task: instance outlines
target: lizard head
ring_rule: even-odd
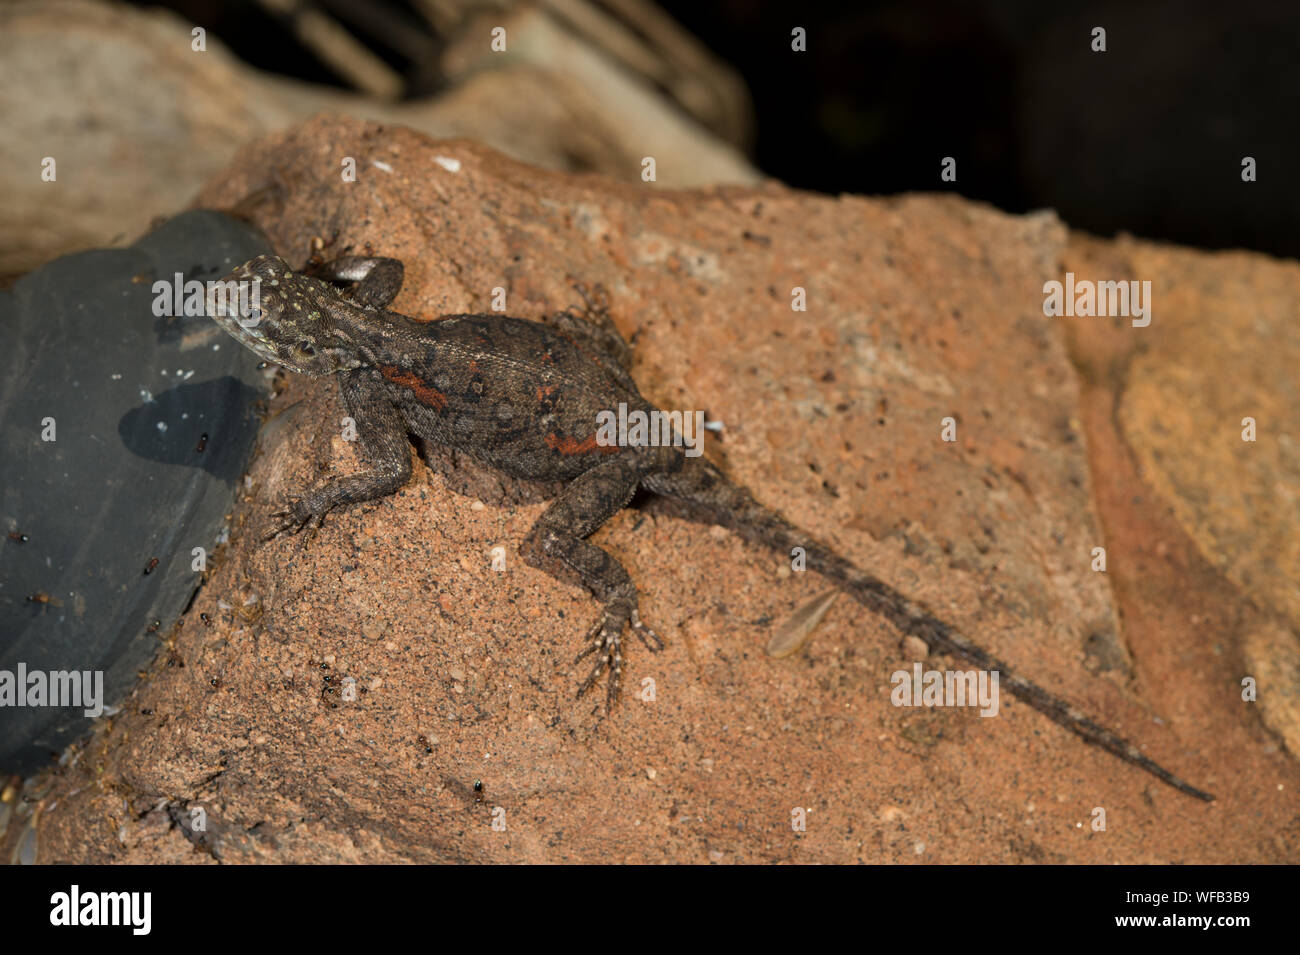
[[[207,313],[230,335],[264,360],[313,377],[325,375],[361,364],[349,337],[333,320],[326,304],[338,297],[332,286],[317,279],[294,273],[283,259],[273,255],[261,255],[238,267],[218,282],[210,283],[207,295]]]

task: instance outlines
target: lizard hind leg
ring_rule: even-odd
[[[577,692],[580,697],[593,687],[603,672],[608,671],[605,711],[609,711],[617,699],[623,665],[622,634],[629,627],[652,652],[662,648],[662,640],[639,618],[636,587],[619,561],[586,538],[628,503],[644,475],[658,466],[651,455],[630,451],[624,451],[576,477],[538,519],[523,542],[521,553],[527,563],[559,579],[584,585],[603,606],[599,617],[586,636],[585,647],[576,660],[597,655],[592,670]]]

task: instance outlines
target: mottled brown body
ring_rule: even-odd
[[[305,374],[337,376],[347,410],[356,423],[366,471],[320,483],[282,512],[285,529],[318,522],[330,509],[394,493],[411,478],[409,435],[464,453],[514,478],[563,484],[563,490],[533,526],[521,550],[529,564],[585,586],[603,606],[582,656],[597,653],[596,664],[578,692],[584,692],[608,668],[607,709],[617,697],[622,666],[622,633],[629,627],[653,650],[663,644],[638,616],[636,588],[621,563],[586,539],[643,488],[678,502],[694,518],[729,527],[747,538],[786,553],[796,546],[805,549],[808,568],[824,574],[857,600],[937,651],[960,656],[983,668],[1000,670],[1002,685],[1066,728],[1196,798],[1212,799],[1142,755],[1134,745],[1088,719],[1074,707],[1024,679],[925,609],[837,554],[760,503],[703,457],[687,457],[682,447],[606,447],[596,441],[597,415],[625,403],[629,410],[652,411],[629,374],[629,350],[601,303],[556,314],[539,323],[497,315],[453,315],[421,324],[384,308],[399,292],[404,268],[396,259],[345,257],[323,270],[332,280],[356,282],[349,298],[329,282],[295,273],[277,256],[261,256],[238,269],[224,281],[259,281],[262,307],[255,323],[242,323],[210,299],[209,313],[238,340],[267,360]]]

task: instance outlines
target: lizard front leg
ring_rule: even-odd
[[[621,636],[628,624],[652,652],[662,648],[662,640],[639,619],[636,588],[624,567],[612,555],[585,539],[628,503],[643,477],[659,468],[653,455],[635,450],[625,450],[574,479],[534,524],[521,549],[525,562],[560,579],[584,585],[602,605],[602,613],[587,635],[588,645],[578,657],[578,661],[595,652],[598,656],[592,670],[578,690],[579,697],[592,687],[603,670],[609,670],[605,712],[616,702],[622,667]]]
[[[404,266],[401,260],[388,257],[362,256],[343,256],[313,267],[307,273],[329,281],[353,283],[349,293],[352,300],[363,307],[384,308],[396,298],[404,282]]]
[[[360,472],[318,483],[302,497],[275,514],[283,522],[274,534],[309,524],[318,527],[324,515],[333,508],[392,494],[409,482],[412,470],[406,424],[398,409],[388,400],[382,378],[374,368],[362,368],[340,371],[337,375],[345,405],[356,426],[361,452],[366,468]]]

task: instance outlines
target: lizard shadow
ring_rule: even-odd
[[[159,463],[201,469],[232,488],[243,473],[247,456],[261,423],[259,411],[262,394],[233,376],[227,375],[207,381],[178,384],[127,410],[118,419],[117,430],[124,447],[136,456]]]

